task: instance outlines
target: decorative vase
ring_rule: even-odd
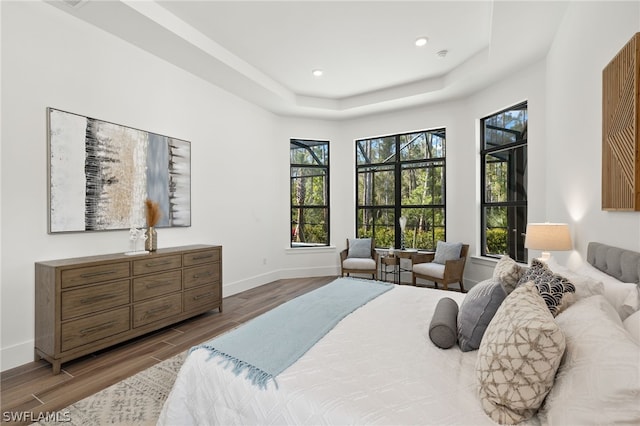
[[[157,233],[155,229],[155,227],[149,227],[146,231],[145,233],[147,238],[146,237],[145,244],[145,250],[152,252],[157,250]]]

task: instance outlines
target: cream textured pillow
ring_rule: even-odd
[[[638,311],[628,317],[624,320],[623,325],[635,341],[637,343],[640,345],[640,311]]]
[[[601,281],[604,285],[604,296],[613,307],[617,310],[620,317],[623,321],[629,316],[640,309],[640,293],[638,285],[634,283],[624,283],[611,276],[599,270],[585,261],[575,272],[584,275],[588,276]]]
[[[476,367],[476,374],[479,384],[479,394],[482,407],[491,419],[502,424],[513,424],[531,418],[539,408],[553,384],[554,377],[562,358],[565,348],[565,339],[548,308],[532,281],[519,286],[505,299],[486,330],[478,352]]]
[[[524,272],[524,268],[523,268],[507,255],[503,255],[495,266],[493,274],[493,278],[499,281],[506,294],[510,294],[516,287],[520,279]]]
[[[567,279],[574,284],[576,289],[575,293],[576,299],[581,299],[595,295],[600,295],[604,294],[604,286],[603,282],[588,276],[579,274],[557,263],[553,257],[547,262],[547,267],[556,274],[557,274]]]

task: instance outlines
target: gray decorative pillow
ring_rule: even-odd
[[[526,270],[520,279],[518,286],[530,281],[534,282],[537,289],[554,317],[573,300],[572,296],[565,297],[565,293],[570,293],[575,294],[575,286],[567,279],[559,275],[555,274],[543,263],[536,259],[532,259],[531,267]]]
[[[457,340],[457,325],[458,305],[453,299],[445,297],[439,300],[435,308],[434,313],[429,328],[429,336],[432,342],[437,346],[444,349],[450,348],[456,344]]]
[[[349,243],[348,258],[371,258],[371,238],[357,238],[355,239],[349,239]]]
[[[499,307],[505,298],[506,294],[499,281],[492,278],[481,282],[472,287],[466,296],[459,310],[457,321],[458,343],[462,351],[465,352],[478,349],[481,343],[484,333]]]
[[[507,295],[511,293],[516,287],[520,279],[524,272],[524,268],[523,268],[507,255],[503,255],[494,268],[493,278],[500,282]]]
[[[437,241],[436,249],[433,262],[441,264],[445,264],[447,260],[455,260],[460,258],[460,254],[462,247],[462,243],[448,243],[441,241]]]
[[[551,389],[566,346],[564,335],[552,316],[533,283],[527,283],[515,289],[504,301],[487,329],[479,349],[476,365],[476,376],[478,380],[480,401],[483,409],[493,420],[501,424],[515,424],[531,418],[540,407]]]

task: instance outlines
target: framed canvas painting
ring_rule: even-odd
[[[49,233],[113,230],[145,227],[145,200],[149,199],[158,203],[161,209],[161,218],[156,227],[186,227],[191,225],[191,146],[190,142],[48,107],[48,157]]]

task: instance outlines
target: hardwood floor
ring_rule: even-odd
[[[0,421],[4,423],[25,424],[37,419],[40,413],[52,413],[160,362],[205,341],[306,292],[313,290],[333,281],[336,277],[321,277],[279,280],[223,299],[223,313],[212,311],[207,313],[113,347],[63,364],[61,373],[53,376],[51,365],[43,360],[29,363],[1,373],[0,395],[2,416]]]

